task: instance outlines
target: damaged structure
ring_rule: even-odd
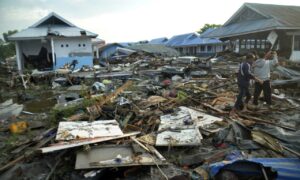
[[[224,41],[226,40],[230,40],[233,50],[237,53],[243,53],[254,50],[261,51],[261,50],[265,51],[271,48],[271,46],[275,46],[274,49],[278,50],[279,54],[293,61],[300,61],[300,7],[298,6],[274,5],[268,4],[246,3],[226,21],[223,26],[214,30],[204,35],[207,38],[219,38]],[[267,41],[270,37],[271,32],[276,34],[272,36],[278,37],[275,45],[271,45]]]
[[[53,12],[28,28],[21,31],[8,37],[9,41],[14,41],[16,45],[16,51],[18,70],[21,71],[26,67],[42,70],[54,70],[61,67],[66,64],[75,61],[77,62],[77,68],[86,65],[93,66],[93,52],[91,39],[97,37],[97,34],[85,30],[76,26],[57,14]]]
[[[0,63],[0,179],[10,180],[21,179],[125,179],[153,180],[170,179],[194,180],[205,179],[300,179],[300,68],[299,63],[292,62],[278,54],[278,64],[270,70],[270,77],[272,106],[267,105],[264,98],[259,97],[257,107],[249,101],[246,111],[235,110],[234,106],[239,88],[236,73],[246,59],[244,55],[227,50],[207,58],[190,56],[178,57],[179,53],[170,46],[151,42],[103,44],[102,40],[98,39],[91,43],[95,45],[94,54],[100,62],[91,67],[72,70],[66,69],[59,69],[54,72],[26,73],[17,75],[11,68],[4,68],[8,63]],[[193,33],[185,37],[168,41],[174,45],[181,39],[183,44],[192,46],[177,46],[187,52],[200,56],[197,52],[202,45],[207,49],[208,43],[219,39],[205,38],[201,36],[219,31],[211,29],[201,35]],[[55,48],[60,36],[48,35],[45,40],[53,40]],[[266,39],[277,39],[274,30]],[[61,56],[60,51],[53,50],[55,57]],[[255,89],[251,83],[248,91],[253,92]],[[283,48],[274,41],[271,46]],[[224,49],[225,42],[217,45]],[[57,18],[49,21],[59,23]],[[14,57],[8,60],[16,62]],[[202,55],[209,56],[216,52]],[[22,39],[17,46],[22,45]],[[42,43],[41,39],[35,41]],[[11,79],[7,76],[11,73]]]

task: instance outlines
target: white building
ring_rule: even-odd
[[[24,30],[21,31],[8,37],[9,41],[15,41],[16,47],[16,53],[18,66],[18,70],[21,71],[26,67],[36,68],[40,70],[51,70],[59,68],[66,64],[76,60],[78,61],[76,68],[86,65],[93,66],[93,52],[91,39],[97,37],[97,34],[85,30],[76,26],[55,13],[53,12],[43,18],[33,25]]]

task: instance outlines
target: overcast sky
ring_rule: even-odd
[[[92,32],[97,33],[99,38],[106,40],[106,42],[129,42],[143,40],[150,40],[154,38],[165,37],[169,38],[174,35],[197,31],[206,23],[222,24],[245,2],[252,2],[272,4],[300,5],[300,0],[250,0],[246,1],[240,0],[151,0],[0,0],[0,33],[15,29],[20,30],[24,29],[33,24],[37,21],[51,12],[55,12],[76,25]]]

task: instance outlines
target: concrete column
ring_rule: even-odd
[[[16,53],[16,57],[18,68],[19,73],[22,74],[23,66],[22,60],[20,54],[21,54],[20,51],[20,46],[18,41],[15,42]]]
[[[99,59],[99,50],[97,46],[96,47],[96,58]]]
[[[53,71],[55,68],[55,54],[54,41],[52,37],[51,40],[51,47],[52,55],[53,67]]]

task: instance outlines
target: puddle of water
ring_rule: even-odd
[[[42,91],[41,93],[35,96],[35,99],[28,101],[24,103],[24,110],[27,111],[31,112],[36,113],[48,112],[56,103],[55,95],[54,95],[52,91]]]

